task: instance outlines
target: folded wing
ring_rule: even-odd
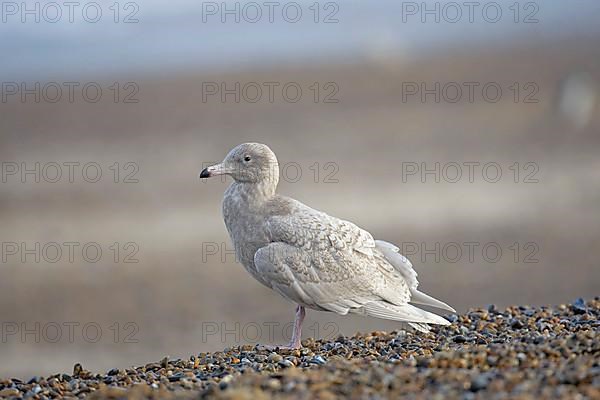
[[[398,252],[398,248],[386,242],[373,240],[372,235],[350,222],[338,219],[305,206],[291,214],[271,216],[267,222],[271,243],[255,252],[254,261],[256,269],[270,284],[272,288],[290,300],[318,310],[331,311],[340,314],[354,313],[413,323],[413,327],[420,330],[427,330],[427,324],[450,324],[447,320],[432,313],[420,309],[408,303],[422,304],[452,310],[448,305],[418,291],[417,275],[410,262]]]

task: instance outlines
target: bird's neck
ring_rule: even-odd
[[[241,200],[251,208],[262,205],[269,200],[275,195],[277,183],[275,182],[265,180],[257,183],[239,182],[233,182],[230,189],[237,194]]]

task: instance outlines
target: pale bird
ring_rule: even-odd
[[[301,348],[301,328],[306,308],[345,315],[352,313],[406,322],[418,331],[428,331],[428,324],[449,325],[447,320],[433,313],[418,308],[412,304],[424,305],[455,312],[452,307],[418,290],[417,274],[410,261],[399,253],[398,247],[382,240],[374,240],[371,234],[352,223],[313,209],[296,200],[275,193],[279,177],[278,159],[267,145],[256,143],[244,143],[232,149],[221,163],[201,170],[200,179],[226,174],[234,180],[225,192],[222,207],[224,220],[235,249],[237,258],[256,280],[297,304],[292,338],[288,345],[277,347]]]

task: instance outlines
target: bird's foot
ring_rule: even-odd
[[[297,343],[291,342],[289,344],[285,345],[265,345],[257,344],[256,348],[259,350],[277,351],[278,350],[297,350],[302,348],[302,344],[298,341]]]

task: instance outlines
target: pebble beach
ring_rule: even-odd
[[[0,379],[0,398],[52,399],[57,398],[156,398],[188,399],[195,398],[247,399],[256,400],[274,398],[307,399],[359,398],[364,399],[395,398],[424,399],[549,399],[553,398],[600,399],[600,297],[591,300],[577,299],[573,303],[549,307],[514,306],[502,310],[492,305],[459,315],[445,315],[453,324],[445,327],[432,327],[431,333],[404,331],[359,333],[326,341],[310,338],[303,340],[303,349],[273,351],[250,345],[227,348],[221,352],[193,354],[187,359],[164,359],[141,366],[95,373],[78,364],[68,373],[60,373],[45,377],[35,376],[28,380]]]

